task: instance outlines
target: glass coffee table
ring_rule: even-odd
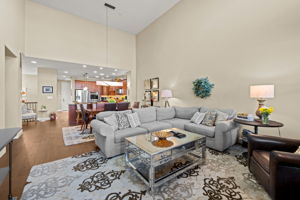
[[[178,138],[173,136],[168,138],[168,140],[173,142],[173,146],[161,148],[153,145],[152,142],[158,139],[151,133],[129,137],[125,139],[126,144],[125,149],[125,161],[127,166],[132,169],[135,173],[151,190],[152,196],[155,192],[155,188],[191,169],[199,165],[205,164],[206,152],[206,138],[204,136],[180,129],[172,128],[163,131],[173,131],[185,134],[185,138]]]

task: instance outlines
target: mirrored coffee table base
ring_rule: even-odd
[[[168,139],[175,143],[173,146],[166,148],[153,147],[152,142],[157,139],[150,134],[142,135],[126,138],[125,155],[125,160],[126,164],[151,190],[152,196],[155,192],[155,188],[180,175],[191,169],[195,168],[196,166],[205,164],[206,152],[206,139],[204,136],[179,129],[169,129],[178,132],[184,133],[186,137],[181,139],[173,137],[169,138]]]

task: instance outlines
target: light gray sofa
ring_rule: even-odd
[[[238,136],[238,131],[239,127],[232,121],[236,114],[234,110],[228,109],[229,110],[219,109],[210,109],[202,107],[201,108],[195,107],[182,107],[162,108],[151,107],[147,108],[136,109],[125,111],[119,111],[122,112],[137,112],[142,125],[135,128],[129,128],[121,130],[114,130],[114,128],[104,122],[104,118],[116,113],[118,111],[108,111],[97,114],[96,119],[91,122],[91,125],[96,138],[96,143],[104,154],[108,157],[112,157],[120,154],[124,152],[125,138],[128,137],[138,135],[170,128],[179,128],[206,136],[206,143],[207,147],[220,151],[223,151],[236,143]],[[206,112],[212,110],[218,110],[227,113],[229,116],[229,120],[218,122],[217,121],[216,126],[210,127],[203,125],[192,124],[190,120],[196,112]]]

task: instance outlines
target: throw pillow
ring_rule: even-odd
[[[128,119],[125,113],[116,113],[116,116],[118,124],[118,129],[121,129],[119,130],[129,128],[130,126]]]
[[[133,128],[137,127],[141,125],[141,122],[140,121],[137,113],[129,113],[131,114],[126,114],[129,122],[130,126]]]
[[[217,111],[217,113],[216,122],[223,121],[229,120],[228,119],[229,115],[226,113],[219,111]]]
[[[217,115],[217,113],[215,112],[209,111],[211,112],[208,112],[206,113],[204,118],[201,124],[208,126],[214,126],[215,124],[216,119]]]
[[[296,154],[300,154],[300,145],[297,150],[295,152]]]
[[[202,122],[205,116],[205,113],[196,112],[193,116],[191,120],[192,123],[199,124]]]
[[[103,120],[104,122],[111,126],[112,126],[114,131],[118,129],[118,122],[115,114],[113,114],[107,117],[104,117]]]

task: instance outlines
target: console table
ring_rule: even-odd
[[[9,175],[9,189],[8,200],[12,200],[17,198],[13,197],[12,196],[12,146],[13,140],[16,136],[21,130],[21,128],[11,128],[7,129],[0,129],[0,150],[9,145],[9,166],[4,168],[0,168],[0,183],[1,185],[7,175],[8,173]]]

